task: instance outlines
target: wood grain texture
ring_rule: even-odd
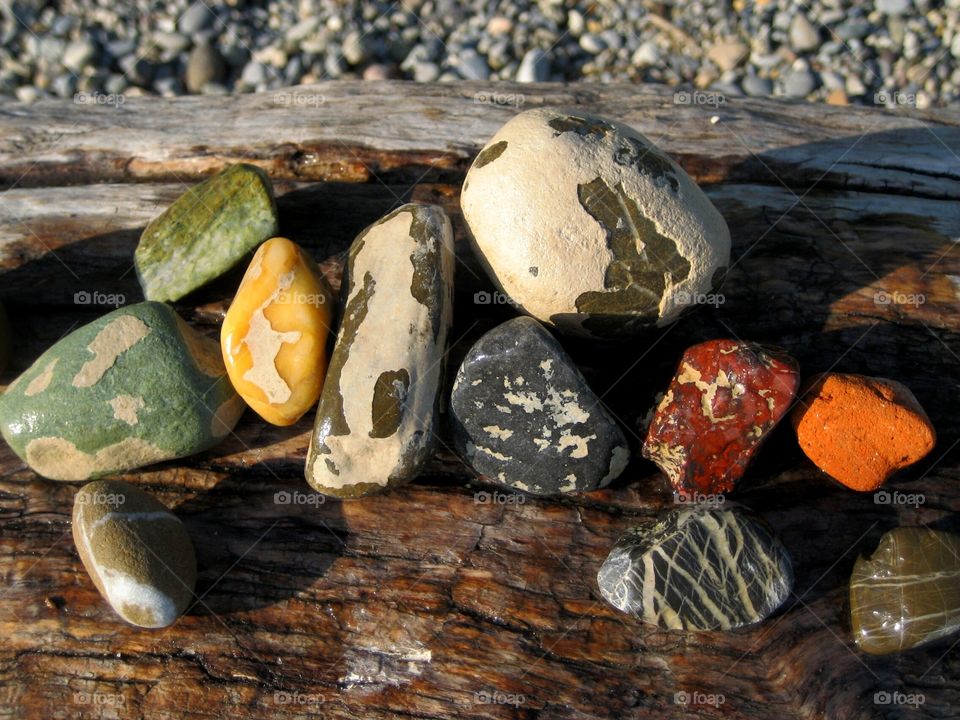
[[[142,227],[191,183],[239,158],[262,165],[275,178],[283,233],[310,249],[336,287],[345,249],[358,230],[409,199],[444,204],[454,217],[458,257],[451,369],[483,331],[512,316],[507,306],[477,303],[475,294],[493,289],[470,252],[456,204],[463,171],[488,137],[516,110],[545,103],[576,106],[628,122],[664,146],[706,190],[732,228],[734,264],[715,306],[704,306],[668,329],[619,346],[564,342],[593,387],[623,423],[636,451],[644,417],[684,348],[703,339],[729,337],[779,344],[799,358],[803,374],[832,369],[893,377],[911,387],[937,427],[939,444],[928,460],[896,477],[889,488],[925,496],[920,506],[882,504],[829,483],[804,459],[788,426],[777,428],[732,499],[754,508],[778,530],[795,562],[797,589],[780,614],[762,625],[730,633],[666,633],[623,616],[602,602],[594,580],[598,568],[621,531],[672,506],[667,481],[638,456],[614,487],[576,498],[504,500],[475,481],[442,439],[443,448],[415,485],[361,501],[312,503],[302,473],[312,413],[291,428],[267,427],[249,410],[232,437],[205,454],[122,476],[155,493],[186,522],[198,549],[200,577],[195,608],[168,630],[142,631],[120,622],[92,586],[70,541],[70,510],[77,485],[40,480],[3,445],[0,457],[0,717],[205,717],[836,718],[951,717],[960,703],[960,659],[951,639],[888,658],[858,654],[849,636],[847,581],[856,556],[871,551],[884,531],[900,523],[960,529],[959,312],[960,118],[947,112],[892,114],[883,111],[728,98],[720,108],[674,104],[672,90],[656,86],[436,85],[343,82],[286,91],[313,105],[268,94],[232,98],[130,99],[120,108],[88,108],[55,101],[0,107],[0,296],[10,311],[17,343],[6,383],[63,333],[109,309],[75,303],[76,292],[141,300],[131,257]],[[195,325],[213,335],[240,277],[234,272],[175,305]],[[924,695],[920,707],[874,703],[883,692]],[[723,704],[678,704],[678,692],[702,701],[723,694]]]

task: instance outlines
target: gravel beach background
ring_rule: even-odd
[[[0,0],[0,98],[30,102],[52,95],[92,103],[117,95],[253,92],[326,79],[353,77],[368,79],[403,78],[421,82],[470,80],[659,82],[690,91],[813,99],[831,103],[923,107],[948,105],[955,100],[960,82],[960,1],[876,0],[871,2],[759,0],[613,3],[419,0],[396,2],[247,2],[240,0],[221,2],[70,0]]]

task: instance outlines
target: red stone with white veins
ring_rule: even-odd
[[[657,407],[642,450],[643,456],[655,462],[669,477],[675,492],[713,494],[729,492],[742,476],[752,456],[776,424],[783,418],[796,394],[799,381],[799,368],[796,360],[778,348],[726,339],[703,342],[686,350],[667,392]]]

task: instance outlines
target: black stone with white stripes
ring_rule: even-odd
[[[793,586],[792,564],[784,547],[764,522],[741,506],[722,508],[690,507],[672,511],[666,518],[650,526],[635,527],[618,541],[598,573],[598,583],[602,596],[616,608],[667,629],[707,630],[728,630],[761,621],[773,613],[787,597]]]

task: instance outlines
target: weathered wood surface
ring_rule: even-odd
[[[621,346],[566,345],[637,444],[639,424],[683,348],[703,338],[729,336],[781,344],[798,357],[806,373],[832,368],[898,378],[914,390],[938,428],[939,444],[930,459],[895,479],[890,489],[924,494],[922,506],[883,505],[830,484],[804,460],[788,427],[778,428],[734,498],[756,509],[778,529],[795,561],[798,585],[781,614],[760,626],[731,633],[668,634],[624,617],[600,601],[594,574],[623,529],[671,506],[667,485],[651,465],[637,458],[612,488],[574,499],[493,503],[446,448],[414,486],[358,502],[290,505],[276,502],[277,493],[307,492],[301,473],[311,418],[285,429],[267,427],[248,411],[233,436],[208,454],[126,475],[177,509],[194,536],[201,567],[197,606],[167,631],[138,631],[115,618],[83,571],[70,538],[70,508],[77,485],[39,480],[4,446],[0,453],[0,714],[18,717],[481,717],[796,718],[953,717],[960,702],[960,659],[951,639],[889,659],[860,655],[849,638],[845,588],[854,559],[897,523],[960,528],[959,315],[960,117],[947,112],[910,114],[727,98],[721,108],[672,104],[672,90],[650,86],[440,86],[335,83],[289,91],[292,97],[324,97],[311,105],[267,95],[225,99],[129,100],[118,110],[49,102],[0,110],[0,296],[11,311],[18,346],[8,381],[59,336],[107,309],[75,304],[74,293],[122,294],[126,303],[140,300],[131,258],[141,228],[190,183],[236,159],[260,163],[277,179],[282,232],[310,248],[336,284],[342,252],[357,231],[405,198],[442,203],[454,213],[459,258],[452,368],[479,333],[510,315],[508,307],[476,304],[474,294],[491,288],[468,251],[457,207],[457,186],[472,155],[513,111],[543,103],[576,105],[626,121],[663,145],[707,190],[733,230],[735,263],[716,307],[704,307],[669,329]],[[177,305],[183,315],[213,334],[238,278],[228,276]],[[919,707],[874,702],[883,693],[924,696]],[[724,696],[722,705],[676,703],[682,693]],[[516,704],[482,703],[484,694]],[[496,94],[506,105],[476,102]]]

